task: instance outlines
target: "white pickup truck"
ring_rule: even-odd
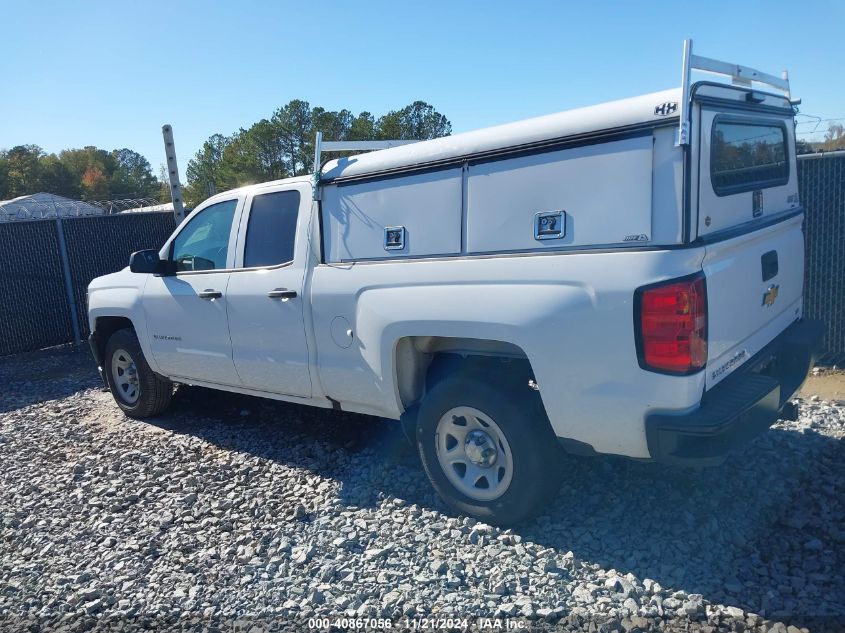
[[[424,468],[438,493],[458,511],[501,524],[517,522],[543,507],[555,491],[566,453],[611,454],[678,464],[716,464],[734,447],[796,412],[789,400],[806,376],[821,336],[820,324],[802,319],[804,244],[796,169],[793,108],[787,79],[693,55],[686,42],[681,88],[332,161],[321,166],[319,140],[315,175],[250,186],[213,196],[193,211],[160,250],[134,253],[128,269],[93,280],[88,291],[92,351],[118,405],[131,417],[144,418],[166,410],[174,383],[188,384],[395,419],[413,431]],[[690,82],[694,70],[729,75],[733,83]]]

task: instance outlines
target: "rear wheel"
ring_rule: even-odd
[[[153,372],[147,363],[134,330],[124,329],[115,332],[107,342],[104,361],[104,368],[109,387],[115,400],[122,410],[130,417],[141,419],[157,415],[166,410],[170,403],[172,392],[172,383],[160,377]]]
[[[566,457],[559,448],[537,394],[527,386],[490,378],[478,372],[445,378],[434,385],[420,406],[417,428],[417,445],[425,470],[438,494],[451,506],[460,512],[496,524],[513,524],[542,511],[558,488],[562,464]]]

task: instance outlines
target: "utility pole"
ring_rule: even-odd
[[[168,168],[170,188],[175,220],[177,227],[181,222],[185,216],[177,163],[172,128],[169,124],[164,124],[162,129]]]

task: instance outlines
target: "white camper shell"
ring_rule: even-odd
[[[438,493],[458,510],[491,521],[510,524],[538,510],[552,497],[564,450],[581,454],[614,454],[669,463],[711,464],[726,458],[730,449],[763,431],[779,417],[796,414],[789,400],[805,377],[821,335],[819,324],[802,319],[804,254],[791,95],[787,79],[693,55],[687,41],[680,88],[425,142],[316,142],[316,176],[265,183],[218,194],[193,210],[160,251],[136,252],[129,269],[93,281],[88,291],[92,349],[119,406],[135,417],[154,415],[168,406],[172,383],[184,383],[402,420]],[[379,149],[322,164],[321,151]],[[695,70],[719,74],[732,82],[690,81]]]
[[[541,251],[604,246],[651,240],[653,197],[673,194],[671,181],[653,195],[652,174],[656,161],[669,160],[678,121],[654,113],[661,104],[678,102],[678,89],[376,152],[329,162],[321,173],[326,255],[328,262],[513,252]],[[383,229],[392,226],[405,227],[402,248],[385,250]],[[675,230],[664,237],[676,243],[681,237],[677,218],[666,217],[658,225],[675,224]],[[538,226],[544,221],[558,223],[541,235]],[[610,221],[616,230],[607,230]]]
[[[697,190],[700,177],[708,184],[710,172],[685,174],[684,153],[677,145],[680,88],[332,161],[320,170],[327,262],[605,247],[635,247],[645,245],[678,245],[750,220],[744,195],[724,203],[710,187],[701,192],[711,212],[698,218],[699,199],[684,202],[685,176],[690,176],[689,188]],[[699,134],[690,148],[691,162],[698,163],[709,154],[710,140],[700,129],[711,130],[716,115],[737,108],[739,120],[771,122],[784,128],[786,142],[794,147],[793,110],[788,97],[746,91],[723,85],[702,83],[694,87],[692,111]],[[795,156],[784,155],[790,177],[774,191],[767,191],[768,213],[798,208]],[[560,230],[539,239],[534,230],[536,215],[560,213],[567,220]],[[404,227],[406,240],[400,249],[385,250],[382,230],[393,225]],[[754,94],[758,102],[749,103],[747,94]],[[431,225],[440,227],[436,237],[432,235]]]

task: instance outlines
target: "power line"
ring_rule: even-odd
[[[800,121],[796,122],[796,125],[802,125],[817,124],[825,122],[838,121],[845,121],[845,117],[840,117],[838,118],[834,118],[822,119],[806,121]]]

